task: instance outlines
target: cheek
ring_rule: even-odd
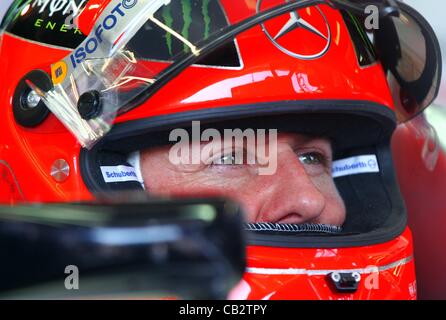
[[[156,152],[151,152],[146,154],[142,153],[141,156],[141,172],[144,182],[146,189],[151,193],[158,195],[163,195],[168,194],[168,190],[174,185],[176,184],[176,177],[175,172],[169,169],[169,164],[164,157]]]
[[[194,174],[185,174],[167,173],[164,169],[152,174],[147,174],[144,178],[146,188],[150,194],[157,196],[185,196],[208,197],[222,197],[230,199],[242,206],[246,221],[255,221],[259,212],[260,204],[262,201],[262,193],[257,190],[256,186],[249,183],[236,183],[232,178],[230,182],[220,178],[219,181]]]
[[[151,163],[151,161],[147,160],[142,161],[144,160],[141,157],[141,174],[143,178],[146,189],[151,188],[149,189],[154,188],[158,189],[158,182],[165,181],[166,181],[166,173],[164,170],[160,170],[157,167],[156,163]]]
[[[326,200],[326,206],[320,218],[326,223],[337,225],[341,225],[344,223],[346,216],[346,211],[344,202],[337,189],[332,177],[327,175],[327,176],[316,178],[313,181],[318,190],[323,194]]]
[[[329,224],[341,226],[344,224],[346,217],[346,212],[345,205],[342,198],[337,194],[327,200],[327,210],[325,210],[325,215]]]

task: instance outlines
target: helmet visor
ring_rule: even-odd
[[[420,14],[410,7],[401,2],[399,17],[388,17],[382,20],[380,28],[375,33],[375,46],[382,64],[387,74],[388,81],[393,97],[399,122],[404,122],[413,118],[420,113],[432,103],[438,94],[440,86],[442,66],[441,52],[438,40],[430,25]]]

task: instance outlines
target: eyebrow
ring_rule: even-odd
[[[324,152],[328,152],[327,156],[328,154],[331,158],[333,155],[333,148],[332,141],[329,139],[325,137],[307,137],[303,142],[299,143],[297,148],[301,148],[313,143],[318,145]]]

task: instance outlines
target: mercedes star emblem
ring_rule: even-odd
[[[326,27],[325,34],[309,22],[302,18],[296,10],[289,13],[290,18],[274,36],[268,31],[264,23],[261,24],[263,31],[273,44],[280,50],[286,54],[295,58],[306,60],[312,60],[317,59],[326,54],[330,46],[331,40],[331,31],[326,17],[319,7],[315,6],[316,9],[322,17],[324,19]],[[298,28],[306,30],[315,36],[323,39],[326,43],[322,50],[320,50],[312,54],[304,54],[293,51],[278,43],[278,40],[287,34]],[[257,5],[257,12],[261,12],[261,4],[263,0],[258,0]],[[285,1],[289,3],[289,0]]]

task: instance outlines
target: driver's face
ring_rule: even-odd
[[[341,226],[345,219],[345,206],[336,188],[331,174],[332,156],[331,143],[325,138],[312,138],[304,135],[285,133],[279,133],[277,137],[277,169],[273,175],[259,175],[255,164],[244,164],[238,165],[228,164],[228,157],[233,157],[233,150],[222,150],[220,154],[214,155],[211,164],[172,164],[169,160],[169,146],[149,149],[141,152],[141,169],[146,188],[151,194],[160,195],[222,196],[234,199],[242,204],[247,216],[248,222],[303,223],[321,223]]]

